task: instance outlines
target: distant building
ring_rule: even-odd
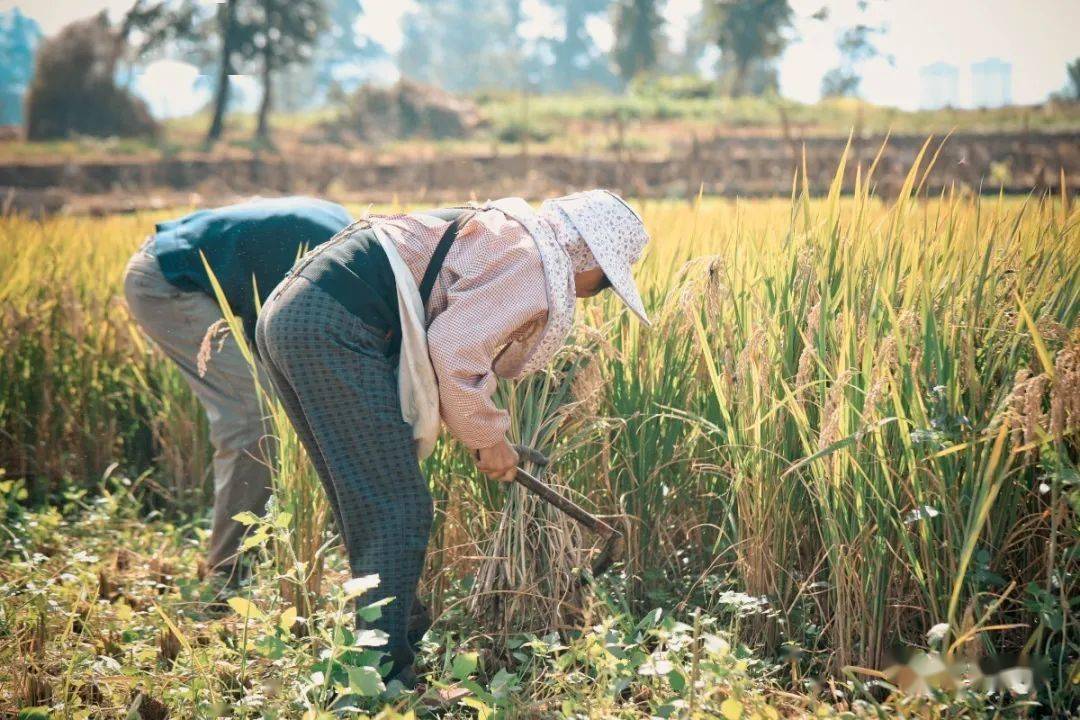
[[[977,107],[999,107],[1012,104],[1012,64],[996,58],[989,58],[971,65],[972,79],[973,104]]]
[[[922,99],[921,106],[925,109],[934,109],[946,107],[954,107],[958,105],[959,85],[959,75],[958,70],[955,66],[942,62],[938,62],[924,67],[920,71],[920,77],[922,88]]]

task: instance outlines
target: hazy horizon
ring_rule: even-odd
[[[819,98],[822,75],[837,64],[836,38],[843,28],[859,22],[887,25],[887,31],[874,40],[883,54],[862,66],[861,97],[876,104],[915,110],[925,105],[921,69],[942,61],[957,69],[956,107],[973,107],[971,65],[992,57],[1012,65],[1011,99],[1014,104],[1040,103],[1066,84],[1065,64],[1080,54],[1074,28],[1080,27],[1080,2],[1045,0],[1034,13],[1028,3],[1005,0],[985,0],[872,2],[865,14],[857,11],[857,0],[790,0],[796,15],[794,39],[778,63],[781,94],[796,101],[813,102]],[[173,60],[150,68],[136,85],[159,114],[184,115],[205,103],[210,90],[191,87],[198,74],[194,68]],[[0,11],[16,7],[39,22],[47,35],[69,22],[105,9],[115,17],[132,5],[131,0],[51,0],[48,5],[24,0],[0,0]],[[401,44],[401,17],[416,6],[411,2],[368,2],[358,26],[394,53]],[[668,0],[662,9],[673,46],[682,45],[688,25],[701,6],[701,0]],[[552,17],[540,0],[527,0],[524,32],[532,38],[552,33]],[[609,48],[613,37],[609,20],[600,16],[588,28],[600,48]],[[824,23],[810,17],[824,5],[829,8],[829,18]],[[385,69],[383,79],[392,81],[391,71]]]

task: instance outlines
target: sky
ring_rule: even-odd
[[[1080,0],[870,0],[867,11],[859,11],[857,0],[790,0],[796,15],[794,39],[779,62],[781,94],[806,103],[819,99],[821,77],[839,61],[835,43],[842,29],[859,22],[886,26],[886,32],[875,39],[882,56],[862,66],[862,95],[871,102],[915,110],[924,100],[921,69],[942,61],[958,69],[958,106],[969,106],[973,103],[971,65],[991,57],[1012,64],[1012,101],[1023,104],[1040,102],[1066,85],[1065,64],[1080,55]],[[204,102],[209,89],[193,89],[198,73],[183,63],[165,61],[150,68],[136,83],[157,113],[171,115],[190,113]],[[116,17],[133,4],[131,0],[0,0],[0,11],[17,7],[40,23],[46,34],[51,34],[70,21],[107,9]],[[393,53],[401,46],[401,16],[415,7],[411,0],[366,0],[363,26]],[[665,0],[663,12],[674,46],[679,47],[691,20],[701,7],[701,0]],[[526,0],[526,10],[530,18],[523,31],[532,36],[552,34],[552,19],[539,0]],[[609,21],[597,17],[588,28],[601,47],[609,47],[613,39]],[[823,6],[828,6],[829,18],[823,22],[810,17]],[[257,95],[253,86],[245,93],[253,104]]]

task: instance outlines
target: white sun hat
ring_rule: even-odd
[[[590,190],[546,201],[541,207],[540,216],[558,212],[563,213],[583,239],[617,295],[644,323],[650,324],[632,273],[632,267],[641,257],[649,237],[640,215],[621,198],[608,190]]]

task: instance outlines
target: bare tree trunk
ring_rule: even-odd
[[[749,59],[737,58],[735,65],[735,74],[731,93],[733,97],[742,97],[745,92],[749,63]]]
[[[218,12],[219,24],[219,31],[221,38],[221,53],[216,90],[215,89],[213,118],[206,137],[206,143],[210,145],[219,140],[222,134],[224,125],[224,118],[228,103],[230,91],[230,76],[232,69],[233,42],[235,34],[235,18],[236,0],[226,0],[219,8]]]
[[[258,119],[256,133],[256,138],[265,141],[269,139],[270,130],[269,125],[269,115],[272,104],[272,61],[269,49],[263,53],[263,94],[258,113]]]

